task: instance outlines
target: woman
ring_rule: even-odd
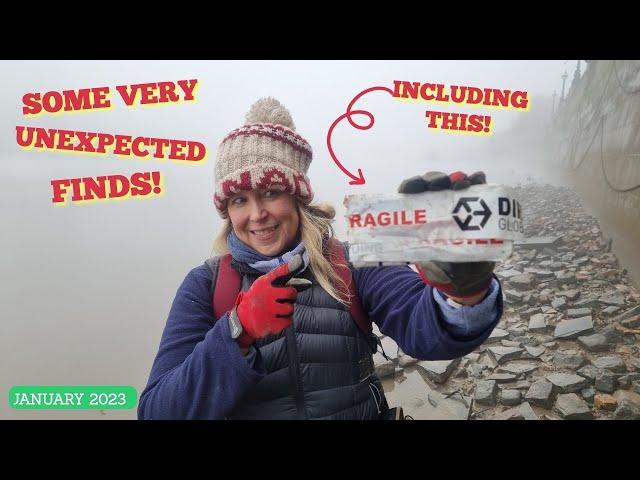
[[[502,315],[502,292],[492,272],[494,264],[486,262],[455,264],[431,262],[417,266],[419,274],[407,266],[349,269],[344,260],[348,254],[332,237],[331,223],[335,213],[332,208],[310,205],[313,195],[307,173],[312,156],[308,142],[296,132],[289,112],[273,98],[256,101],[247,115],[246,124],[227,135],[219,146],[215,167],[216,185],[214,204],[226,223],[216,242],[218,252],[231,254],[193,269],[184,280],[175,297],[147,385],[140,397],[138,412],[139,419],[379,419],[389,410],[382,388],[374,370],[370,335],[356,323],[359,311],[397,342],[404,352],[418,359],[437,360],[456,358],[471,352],[487,338]],[[459,172],[450,176],[432,173],[404,181],[399,190],[408,194],[428,189],[459,188],[484,181],[482,173],[468,178]],[[224,258],[232,263],[222,275]],[[238,280],[235,289],[231,286],[233,274]]]

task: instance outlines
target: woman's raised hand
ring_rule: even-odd
[[[417,263],[416,266],[423,281],[444,293],[459,303],[472,304],[479,302],[484,296],[491,282],[495,262],[452,262],[430,261]],[[421,176],[412,177],[403,181],[399,187],[398,192],[408,194],[445,190],[445,189],[460,190],[476,184],[486,184],[486,178],[484,172],[476,172],[471,175],[467,175],[463,172],[457,171],[448,175],[442,172],[431,171]]]
[[[257,339],[270,335],[279,334],[291,324],[297,292],[311,285],[309,281],[292,278],[304,268],[304,263],[300,255],[296,255],[287,263],[279,266],[270,272],[258,278],[246,292],[240,292],[236,300],[234,309],[244,331],[238,340],[239,346],[246,348]],[[293,284],[287,283],[293,280]]]

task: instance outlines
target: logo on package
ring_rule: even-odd
[[[523,228],[521,210],[521,206],[517,200],[504,197],[498,197],[498,210],[499,216],[498,225],[500,230],[507,231],[518,232],[523,233]]]
[[[452,212],[452,216],[462,231],[479,230],[484,228],[492,213],[486,203],[478,197],[461,197]]]

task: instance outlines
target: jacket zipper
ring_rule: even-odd
[[[296,335],[295,335],[293,324],[285,330],[285,337],[287,344],[287,349],[289,357],[289,369],[290,377],[294,390],[294,396],[296,404],[298,419],[303,420],[307,420],[308,418],[304,403],[304,395],[301,378],[300,366],[297,353]]]

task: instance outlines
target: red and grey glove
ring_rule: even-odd
[[[278,334],[291,325],[294,308],[294,303],[298,292],[310,286],[310,281],[303,279],[296,279],[292,278],[305,266],[300,256],[296,254],[290,262],[279,266],[272,271],[258,278],[246,292],[240,292],[236,298],[235,307],[235,313],[244,330],[237,340],[240,347],[245,348],[252,344],[255,340],[270,335]]]
[[[490,286],[493,275],[493,270],[495,266],[495,262],[448,262],[432,261],[415,264],[423,281],[442,292],[451,297],[464,299],[476,296],[485,291]]]
[[[403,181],[398,189],[398,193],[403,193],[407,194],[416,193],[421,193],[427,191],[438,191],[447,189],[460,190],[476,184],[486,184],[486,177],[484,172],[478,171],[469,176],[459,170],[448,175],[441,172],[432,171],[420,176],[415,176]]]
[[[485,291],[491,283],[495,262],[449,262],[432,261],[415,264],[423,281],[449,296],[457,298],[467,298],[476,296]],[[460,190],[476,184],[486,184],[486,178],[484,172],[476,172],[468,176],[464,172],[457,171],[448,175],[441,172],[428,172],[424,175],[413,177],[403,181],[397,192],[408,194],[449,189]]]

